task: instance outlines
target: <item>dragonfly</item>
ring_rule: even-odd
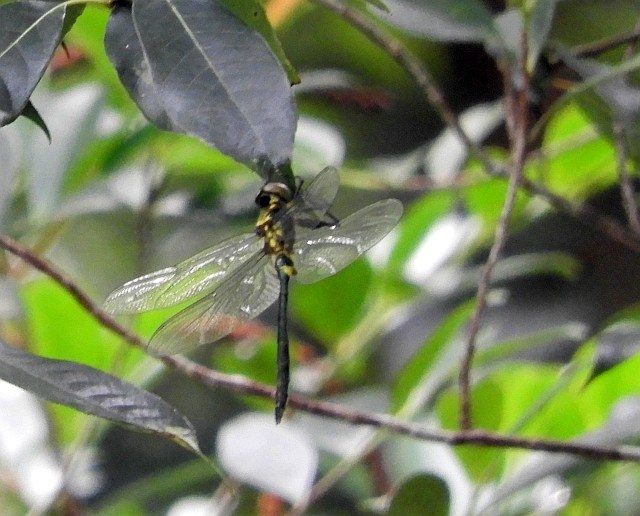
[[[229,238],[175,265],[133,279],[111,293],[104,303],[105,310],[113,314],[136,313],[173,306],[194,299],[192,303],[162,324],[152,336],[148,344],[149,351],[159,355],[168,355],[187,352],[201,345],[218,341],[258,316],[278,299],[277,334],[277,373],[275,403],[275,419],[278,424],[284,413],[288,397],[289,374],[288,299],[290,278],[304,284],[315,282],[337,273],[377,243],[395,227],[403,212],[402,204],[397,199],[386,199],[367,206],[341,220],[336,219],[329,211],[338,192],[339,178],[336,168],[329,167],[324,169],[310,181],[304,182],[294,191],[282,182],[265,182],[255,200],[260,212],[253,232]]]

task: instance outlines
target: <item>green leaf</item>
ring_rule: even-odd
[[[541,176],[546,187],[558,194],[570,199],[582,199],[613,184],[617,180],[615,154],[615,150],[610,141],[600,135],[583,110],[572,104],[557,113],[550,121],[544,135],[542,151],[545,157],[538,161],[530,161],[526,173],[536,180]]]
[[[422,514],[427,514],[430,516],[446,516],[449,514],[450,502],[450,493],[447,485],[445,481],[437,476],[424,474],[414,476],[403,483],[396,492],[387,513],[390,516],[404,516]]]
[[[360,10],[364,12],[368,12],[368,7],[373,6],[382,11],[388,14],[389,9],[385,3],[381,0],[347,0],[349,4],[355,8]]]
[[[392,412],[400,411],[412,414],[426,403],[429,403],[433,395],[440,389],[442,384],[449,376],[454,366],[458,364],[459,358],[457,351],[460,347],[458,344],[461,331],[468,321],[474,306],[474,302],[468,302],[453,310],[405,366],[397,378],[392,391]]]
[[[93,368],[73,362],[44,358],[26,353],[0,342],[0,378],[33,393],[42,398],[55,403],[72,407],[85,413],[97,416],[142,431],[157,434],[170,439],[202,456],[197,440],[194,429],[188,420],[160,398],[120,379]]]
[[[40,80],[53,54],[61,39],[66,6],[43,0],[24,0],[0,5],[0,127],[8,124],[14,120],[25,110],[31,94]]]
[[[29,325],[30,339],[33,343],[33,351],[51,358],[68,358],[105,370],[110,368],[120,345],[120,339],[105,330],[65,291],[50,279],[41,279],[32,282],[22,288],[21,292]],[[132,358],[132,363],[138,363],[142,353],[137,351]]]
[[[291,289],[291,312],[295,320],[301,322],[308,331],[323,342],[330,345],[354,325],[363,314],[363,309],[366,305],[366,297],[369,290],[372,273],[371,268],[365,260],[358,260],[338,274],[327,278],[322,281],[312,285],[307,285],[295,283]]]
[[[585,92],[577,99],[598,127],[601,133],[612,137],[614,124],[620,123],[624,127],[627,146],[632,156],[637,159],[640,154],[640,150],[637,142],[640,135],[638,131],[638,123],[640,119],[640,91],[637,86],[631,83],[627,76],[617,76],[594,87],[594,91],[606,105],[605,109],[591,98],[591,92]],[[614,71],[617,67],[608,66],[597,61],[588,59],[578,59],[569,52],[561,49],[556,49],[565,63],[585,79],[605,75]]]
[[[262,162],[268,163],[266,169],[282,166],[290,160],[296,123],[296,115],[292,95],[287,77],[278,60],[261,36],[214,0],[138,0],[133,3],[133,19],[137,34],[148,63],[148,69],[133,71],[142,76],[150,72],[150,78],[139,79],[154,86],[162,110],[159,117],[150,121],[166,126],[165,113],[169,116],[170,126],[197,137],[237,160],[255,166]],[[135,97],[138,90],[134,89],[128,92]]]
[[[638,373],[640,366],[640,354],[636,354],[628,359],[600,374],[587,385],[582,393],[581,400],[589,410],[590,417],[589,419],[592,424],[602,422],[609,414],[614,404],[623,398],[636,395],[640,390],[640,377]]]
[[[473,386],[471,395],[472,407],[472,420],[475,427],[495,431],[500,427],[505,410],[505,399],[508,395],[508,391],[492,378],[488,378]],[[455,447],[456,453],[464,463],[469,473],[478,481],[485,481],[498,475],[503,467],[506,451],[469,445]],[[446,428],[454,429],[458,427],[460,402],[458,394],[452,391],[448,391],[440,397],[437,406],[437,412],[442,425]]]

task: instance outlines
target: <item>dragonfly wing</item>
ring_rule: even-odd
[[[257,255],[241,267],[237,268],[216,290],[183,310],[164,323],[151,338],[148,349],[158,354],[172,354],[185,352],[194,349],[200,345],[214,342],[229,334],[246,322],[256,317],[277,299],[279,291],[279,283],[276,272],[269,257],[265,255]]]
[[[307,227],[314,227],[321,221],[333,202],[337,194],[339,186],[339,178],[337,170],[332,167],[327,167],[322,170],[311,180],[303,184],[301,190],[294,200],[289,211],[294,211],[298,224]]]
[[[172,306],[198,294],[211,291],[232,272],[251,256],[260,252],[264,244],[254,234],[252,233],[230,238],[187,259],[174,266],[150,273],[130,281],[110,294],[104,304],[105,310],[111,313],[135,313]]]
[[[388,199],[374,203],[339,221],[336,225],[320,227],[297,236],[294,248],[295,255],[294,262],[297,271],[296,280],[302,283],[311,283],[337,273],[377,243],[393,229],[402,215],[402,205],[397,199]]]

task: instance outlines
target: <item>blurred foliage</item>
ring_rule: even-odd
[[[313,3],[268,1],[266,14],[280,8],[274,36],[266,32],[271,49],[281,46],[290,63],[289,78],[302,78],[295,90],[299,116],[293,171],[307,178],[327,164],[340,168],[342,187],[331,213],[339,218],[376,199],[396,196],[406,205],[403,220],[385,243],[340,273],[314,285],[291,285],[292,390],[368,412],[384,412],[439,428],[456,431],[459,417],[458,372],[481,267],[491,246],[507,188],[505,179],[488,175],[472,155],[451,173],[440,173],[459,157],[459,147],[442,136],[446,130],[419,88],[396,61],[344,19]],[[236,452],[251,451],[256,468],[244,477],[222,461],[235,479],[220,479],[207,464],[173,445],[102,423],[69,408],[43,404],[49,426],[43,431],[56,468],[67,476],[58,493],[40,508],[20,476],[20,468],[4,456],[0,505],[13,515],[30,508],[64,514],[76,503],[100,514],[165,514],[175,503],[193,503],[185,510],[234,509],[240,514],[254,514],[268,505],[304,504],[314,479],[337,482],[310,506],[309,513],[474,514],[631,514],[640,512],[640,476],[635,465],[599,462],[523,450],[470,446],[448,447],[294,412],[273,433],[268,425],[248,442],[235,442]],[[146,122],[120,82],[102,44],[109,10],[89,4],[65,37],[31,99],[52,134],[52,144],[37,126],[22,117],[0,130],[0,224],[3,230],[55,264],[99,304],[113,288],[138,274],[173,264],[230,235],[250,231],[255,219],[253,200],[262,180],[243,165],[191,137],[161,131]],[[505,254],[497,266],[473,370],[473,417],[481,429],[538,438],[581,440],[598,446],[637,445],[640,410],[640,292],[639,257],[614,239],[523,189],[518,193]],[[537,54],[530,97],[531,131],[525,177],[573,204],[584,203],[627,228],[619,187],[620,161],[638,187],[636,155],[621,156],[611,128],[620,123],[626,136],[637,134],[638,116],[619,117],[622,100],[634,110],[640,93],[634,75],[619,70],[637,57],[637,37],[610,48],[608,43],[634,30],[640,8],[637,0],[573,1],[500,2],[395,0],[384,2],[343,2],[398,37],[431,72],[459,114],[502,98],[500,70],[514,58],[512,34],[521,24]],[[88,365],[158,393],[195,423],[203,451],[219,459],[227,449],[219,438],[246,412],[256,417],[273,409],[270,401],[199,389],[193,380],[169,375],[142,350],[129,348],[88,314],[64,290],[8,254],[2,254],[1,340],[38,355]],[[194,358],[214,369],[272,384],[275,380],[275,312],[270,311],[224,342],[194,352]],[[509,143],[501,123],[478,141],[498,166],[510,166]],[[285,473],[275,473],[264,450],[275,450],[298,465],[295,476],[309,481],[291,495]],[[176,308],[122,320],[146,339]],[[593,60],[616,80],[584,72]],[[586,79],[597,86],[577,95],[570,92]],[[597,49],[586,57],[580,53],[587,43]],[[493,128],[487,114],[476,124]],[[239,9],[248,17],[253,0]],[[261,9],[257,29],[266,31]],[[577,61],[562,60],[565,51]]]

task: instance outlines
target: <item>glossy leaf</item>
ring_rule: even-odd
[[[69,406],[88,414],[94,415],[138,430],[162,435],[200,454],[195,432],[188,420],[160,398],[120,379],[84,365],[73,362],[44,358],[26,353],[0,342],[0,378],[33,393],[42,398],[52,402]]]
[[[570,105],[557,113],[549,122],[545,131],[543,145],[545,157],[538,161],[531,161],[527,171],[539,174],[544,173],[544,183],[547,188],[569,199],[582,199],[613,184],[617,178],[615,160],[615,150],[610,141],[600,134],[583,111],[574,105]]]
[[[600,106],[596,99],[590,99],[589,92],[584,92],[578,99],[603,134],[612,136],[614,124],[623,124],[627,145],[630,152],[636,159],[640,156],[640,150],[637,143],[639,135],[638,124],[640,120],[640,90],[624,75],[617,75],[594,86],[594,91],[607,107]],[[606,76],[615,72],[619,67],[608,66],[593,60],[576,58],[566,51],[558,50],[564,62],[586,80]]]
[[[117,20],[113,32],[107,34],[107,48],[118,48],[129,43],[135,50],[114,63],[123,77],[123,68],[140,63],[140,54],[136,49],[140,43],[146,59],[141,70],[133,70],[138,79],[128,76],[124,83],[133,97],[153,123],[196,136],[237,160],[254,166],[265,161],[275,167],[290,161],[295,129],[295,111],[288,79],[278,60],[262,37],[214,0],[149,0],[134,2],[132,15],[138,41],[132,35],[126,17],[116,12]],[[127,33],[131,40],[124,42],[109,41],[121,33]],[[143,95],[154,89],[156,94],[148,102]]]
[[[61,38],[66,7],[48,1],[40,0],[28,0],[0,5],[0,126],[6,125],[14,120],[23,112],[32,93],[43,74]]]

